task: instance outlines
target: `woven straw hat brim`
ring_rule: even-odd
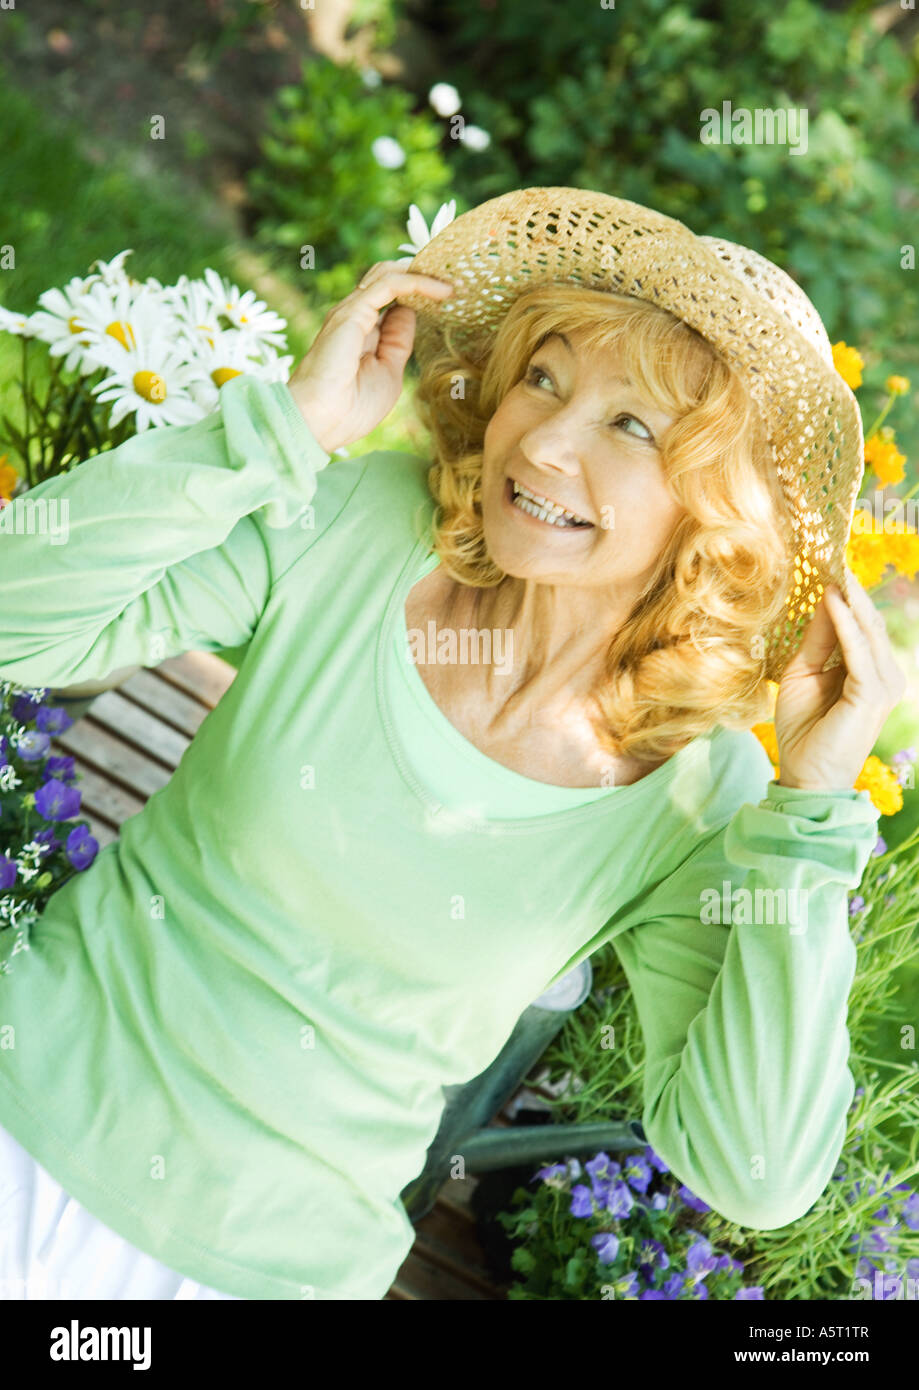
[[[762,634],[766,677],[777,681],[797,649],[826,583],[835,582],[848,599],[845,551],[865,465],[862,420],[855,396],[833,365],[831,345],[815,308],[791,278],[753,250],[714,238],[697,236],[683,223],[635,203],[593,191],[564,187],[533,187],[498,196],[457,217],[415,255],[408,269],[452,280],[456,290],[445,302],[408,292],[394,301],[416,310],[415,355],[419,368],[443,350],[446,326],[457,345],[477,356],[485,353],[507,309],[519,295],[540,285],[561,282],[623,293],[663,307],[698,331],[744,379],[763,420],[791,520],[786,542],[795,560],[795,577],[785,619]]]

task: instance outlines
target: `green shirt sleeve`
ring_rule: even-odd
[[[741,805],[725,828],[704,844],[653,892],[635,926],[613,939],[633,994],[645,1044],[643,1127],[649,1143],[690,1190],[727,1219],[753,1229],[781,1228],[806,1213],[828,1185],[843,1146],[855,1085],[848,1064],[847,999],[855,973],[856,951],[849,928],[847,890],[857,888],[877,838],[877,813],[867,792],[814,793],[771,784],[763,801]]]
[[[287,385],[242,374],[222,386],[218,410],[191,425],[150,429],[19,496],[0,512],[0,677],[21,686],[61,686],[103,679],[124,666],[154,664],[192,648],[215,650],[248,642],[265,604],[276,569],[309,544],[309,535],[296,524],[315,493],[317,472],[330,460],[301,417]]]

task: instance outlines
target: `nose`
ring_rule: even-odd
[[[528,461],[535,469],[565,476],[576,476],[580,471],[580,464],[573,442],[571,429],[557,423],[545,421],[521,437],[519,447]]]

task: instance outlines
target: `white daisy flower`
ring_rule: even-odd
[[[400,244],[397,249],[407,251],[415,255],[446,226],[455,218],[456,202],[455,198],[441,205],[436,214],[429,230],[426,222],[417,205],[411,204],[406,226],[407,231],[411,239],[409,243]]]
[[[218,330],[212,341],[202,337],[196,348],[193,366],[199,369],[199,378],[189,384],[189,394],[206,414],[217,408],[220,388],[229,380],[241,374],[264,376],[265,367],[252,356],[253,348],[251,339],[245,334],[236,329]]]
[[[231,326],[248,334],[254,341],[281,348],[286,346],[285,334],[286,320],[267,308],[266,304],[258,299],[253,291],[240,292],[238,288],[221,277],[213,269],[209,268],[204,271],[204,279],[213,296],[219,314],[227,318]]]
[[[134,331],[134,346],[122,350],[117,356],[114,344],[109,362],[112,373],[92,389],[99,402],[113,402],[109,425],[113,427],[129,414],[135,414],[137,433],[154,426],[192,424],[207,413],[194,399],[189,387],[203,376],[197,364],[187,362],[162,333],[156,333],[147,338]]]
[[[79,369],[83,374],[95,368],[84,364],[87,343],[86,326],[83,318],[94,281],[74,276],[63,289],[53,288],[43,292],[37,302],[42,306],[29,317],[29,328],[33,336],[48,345],[51,357],[66,355],[65,368],[69,371]]]
[[[140,339],[147,341],[158,334],[168,341],[173,341],[176,335],[174,319],[168,304],[164,304],[153,288],[126,281],[116,285],[99,282],[92,286],[80,303],[80,321],[83,327],[82,340],[84,344],[84,372],[94,371],[101,367],[117,370],[122,362],[122,354],[132,349]]]
[[[108,263],[98,259],[91,264],[90,271],[95,270],[98,266],[98,274],[92,277],[106,285],[115,286],[128,282],[130,278],[124,268],[124,261],[128,255],[133,254],[132,250],[128,249],[119,253]]]
[[[261,355],[261,360],[256,362],[251,369],[251,373],[266,381],[280,381],[286,384],[289,380],[294,362],[294,355],[281,355],[270,348],[266,348]]]
[[[428,101],[437,114],[443,117],[448,117],[454,114],[460,109],[461,103],[459,94],[455,86],[444,82],[440,82],[433,85],[428,94]]]
[[[488,132],[475,125],[467,125],[459,133],[460,140],[475,152],[479,152],[487,148],[491,142],[491,138]]]
[[[220,324],[220,315],[226,296],[217,301],[211,288],[202,280],[191,280],[183,274],[174,286],[165,287],[164,298],[180,326],[182,335],[188,342],[193,351],[197,352],[199,344],[213,343],[227,330]]]
[[[380,136],[372,142],[371,149],[374,158],[381,167],[388,169],[400,168],[406,161],[406,156],[402,147],[394,138],[387,136]]]
[[[0,332],[5,332],[15,335],[29,337],[33,336],[29,323],[29,316],[14,311],[10,311],[0,307]]]

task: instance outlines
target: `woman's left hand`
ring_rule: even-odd
[[[889,714],[903,696],[909,682],[896,662],[883,617],[850,570],[846,572],[853,606],[848,606],[836,584],[828,586],[807,628],[801,647],[788,665],[780,681],[774,716],[779,756],[779,785],[822,791],[850,790],[855,782]],[[820,670],[839,641],[844,662],[826,672]]]

